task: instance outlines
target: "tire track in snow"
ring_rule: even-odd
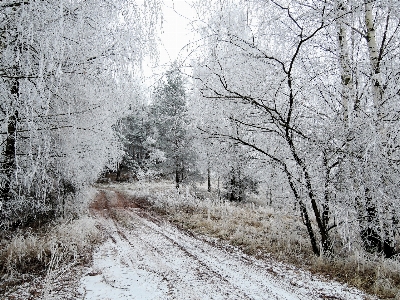
[[[97,208],[97,217],[104,230],[110,238],[94,254],[94,267],[96,276],[86,276],[81,280],[86,299],[226,299],[364,299],[364,294],[334,282],[324,282],[306,272],[299,271],[279,263],[258,260],[244,254],[238,250],[233,252],[188,234],[159,218],[154,217],[135,205],[127,206],[127,201],[120,193],[111,191],[100,191],[99,198],[104,207]],[[111,210],[114,210],[124,217],[124,227],[120,224]]]
[[[166,262],[174,273],[169,272],[166,276],[170,282],[173,282],[174,286],[178,287],[179,285],[183,286],[196,284],[191,288],[194,290],[199,289],[199,286],[206,286],[209,288],[202,288],[198,291],[199,299],[251,299],[245,292],[234,285],[226,278],[211,268],[195,254],[190,251],[175,239],[162,231],[162,228],[169,225],[168,223],[158,225],[141,217],[138,219],[138,215],[133,213],[131,218],[135,218],[145,226],[147,227],[146,236],[150,235],[154,235],[152,244],[156,243],[156,249],[162,249],[168,247],[172,248],[161,253],[163,261]],[[207,294],[211,289],[224,296],[222,297],[215,294],[209,298]],[[178,260],[184,261],[184,265],[179,264]],[[179,268],[173,265],[178,263]],[[188,273],[192,276],[188,278]]]

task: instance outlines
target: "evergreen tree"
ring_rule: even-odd
[[[121,171],[126,170],[132,172],[135,178],[138,172],[146,168],[146,161],[149,157],[149,150],[145,145],[146,140],[150,132],[150,125],[148,119],[148,108],[142,105],[140,108],[134,109],[130,115],[122,119],[119,123],[119,125],[116,129],[124,146],[124,155],[122,160],[119,164],[117,172],[117,180],[121,180]]]
[[[189,133],[189,121],[186,104],[186,98],[185,83],[179,68],[175,65],[166,73],[165,80],[156,87],[154,95],[154,102],[151,108],[152,116],[155,132],[156,147],[164,152],[166,160],[158,165],[165,177],[174,177],[178,189],[181,182],[187,179],[194,169],[195,155],[191,145],[191,139]]]

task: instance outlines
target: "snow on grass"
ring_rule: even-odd
[[[148,213],[139,208],[129,209],[117,208],[118,213],[112,214],[115,219],[99,217],[99,221],[109,238],[107,242],[98,249],[94,256],[93,268],[81,281],[83,293],[86,299],[205,299],[327,299],[364,299],[363,293],[335,282],[327,282],[311,274],[272,260],[259,260],[243,253],[240,249],[220,244],[217,240],[195,237],[178,229],[161,218]],[[118,222],[123,214],[123,222]],[[107,192],[108,197],[113,193]]]
[[[300,217],[289,207],[282,210],[277,210],[259,201],[254,201],[240,204],[219,200],[217,194],[186,186],[177,191],[173,183],[163,182],[137,182],[116,185],[112,188],[121,190],[132,197],[146,197],[151,204],[151,209],[164,214],[167,219],[182,228],[197,234],[201,234],[217,238],[239,247],[247,253],[259,258],[273,258],[338,280],[385,298],[400,296],[400,259],[389,259],[373,256],[360,250],[354,252],[344,251],[340,247],[340,237],[333,233],[333,238],[339,242],[334,260],[326,259],[313,255],[306,229]]]
[[[33,233],[28,231],[17,235],[1,250],[0,261],[7,273],[22,273],[30,268],[31,265],[48,265],[54,255],[60,256],[60,260],[65,262],[76,261],[86,255],[90,254],[90,249],[95,244],[101,240],[101,235],[95,225],[95,219],[88,217],[82,217],[82,218],[53,225],[47,232],[41,234]]]
[[[299,216],[292,216],[284,212],[275,211],[272,207],[264,206],[253,203],[236,203],[217,199],[212,194],[204,193],[206,196],[198,195],[187,187],[178,192],[173,185],[166,182],[154,183],[139,182],[131,184],[125,184],[115,187],[123,190],[128,194],[141,197],[146,196],[154,208],[166,214],[169,220],[185,228],[199,233],[206,234],[229,241],[231,244],[240,246],[250,253],[256,255],[271,253],[278,259],[291,257],[294,262],[299,263],[305,260],[313,259],[313,257],[306,229]]]

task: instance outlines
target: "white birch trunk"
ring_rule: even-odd
[[[349,50],[347,38],[347,31],[345,26],[343,22],[343,18],[345,18],[347,13],[347,8],[342,0],[336,0],[337,12],[337,17],[336,22],[337,36],[339,48],[339,61],[341,68],[342,96],[343,115],[344,121],[346,126],[348,126],[350,121],[350,105],[353,101],[354,93],[354,89],[352,76],[351,63],[349,54]]]
[[[369,51],[369,55],[370,63],[372,71],[372,84],[373,100],[375,112],[378,121],[380,117],[380,108],[382,101],[383,91],[381,82],[381,78],[379,62],[379,50],[376,39],[376,33],[374,24],[373,11],[372,4],[367,1],[365,4],[365,22],[367,33],[366,38]]]

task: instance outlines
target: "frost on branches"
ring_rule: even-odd
[[[263,168],[267,177],[276,179],[265,183],[274,191],[290,190],[291,196],[284,200],[298,210],[306,226],[314,253],[330,256],[340,252],[355,251],[360,248],[372,253],[383,253],[388,257],[398,253],[400,172],[399,165],[399,97],[400,43],[399,20],[400,6],[398,1],[279,1],[198,1],[198,16],[205,16],[196,28],[203,39],[193,47],[199,50],[195,65],[195,74],[198,96],[204,104],[201,119],[219,119],[202,127],[210,138],[233,141],[244,146],[258,155],[260,163],[258,168]]]
[[[153,29],[158,20],[159,4],[157,0],[144,1],[141,5],[126,0],[111,1],[68,1],[64,0],[38,1],[14,1],[1,1],[0,8],[0,87],[1,99],[0,108],[1,130],[0,134],[1,152],[0,158],[1,168],[0,186],[1,194],[0,227],[20,225],[38,218],[46,218],[63,214],[67,208],[75,208],[74,195],[86,185],[94,181],[105,165],[113,167],[122,154],[121,147],[111,126],[127,112],[138,84],[135,79],[144,53],[154,53]]]

